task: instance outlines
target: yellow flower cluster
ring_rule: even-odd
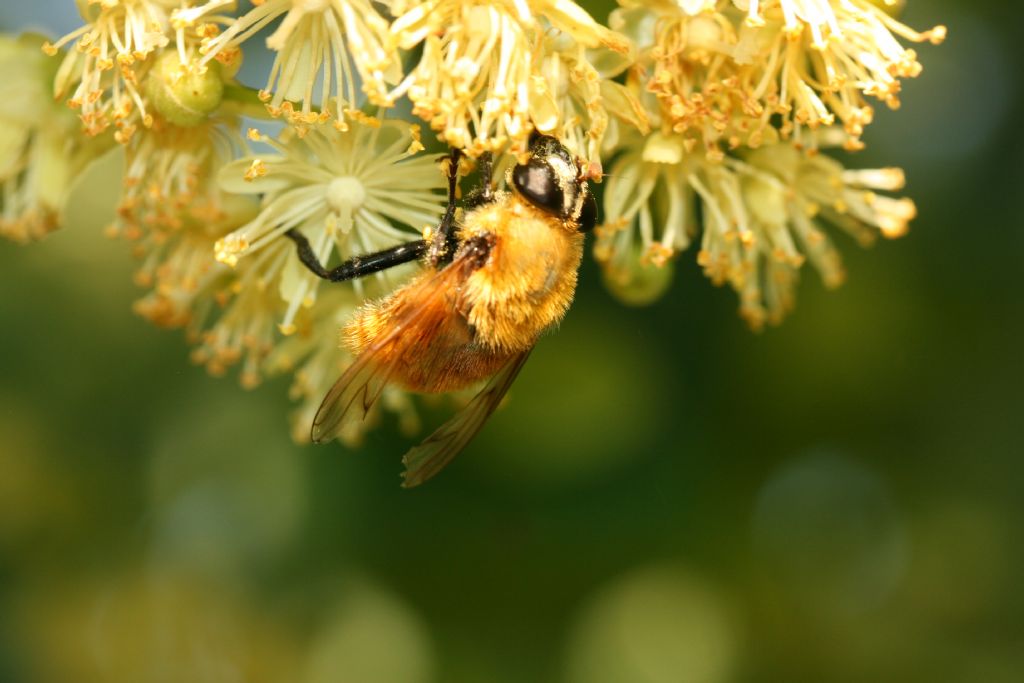
[[[699,239],[698,262],[715,284],[729,284],[740,296],[740,313],[755,328],[780,321],[793,304],[793,289],[801,265],[809,260],[829,287],[843,280],[842,263],[822,227],[833,224],[867,243],[873,235],[902,236],[916,212],[912,201],[876,194],[903,188],[900,170],[848,171],[821,150],[836,145],[853,152],[863,147],[861,136],[873,117],[872,99],[898,108],[901,80],[922,72],[916,52],[899,41],[940,43],[946,34],[942,25],[919,34],[888,14],[896,0],[657,0],[653,2],[626,2],[610,16],[610,25],[634,40],[638,53],[625,82],[647,110],[655,132],[622,144],[605,195],[605,224],[600,228],[596,256],[605,264],[607,280],[628,300],[651,279],[642,272],[650,266],[664,268],[674,256]]]
[[[675,254],[698,242],[697,261],[715,284],[730,284],[740,295],[740,313],[755,330],[767,323],[777,324],[793,306],[793,290],[800,268],[807,260],[820,272],[826,286],[836,287],[845,279],[842,264],[824,229],[825,225],[837,226],[867,246],[879,235],[891,238],[903,235],[917,210],[910,199],[893,199],[876,192],[901,190],[904,180],[902,171],[894,168],[865,171],[848,171],[837,161],[822,154],[807,154],[786,142],[774,142],[727,156],[721,161],[710,160],[704,155],[686,153],[686,140],[682,135],[657,133],[619,159],[607,184],[605,207],[610,220],[599,228],[595,255],[604,264],[614,291],[627,290],[646,265],[663,268]]]
[[[594,162],[594,173],[600,175],[600,149],[611,115],[644,130],[647,118],[628,90],[610,80],[631,64],[631,42],[591,18],[580,6],[568,0],[426,0],[394,0],[376,5],[366,0],[263,0],[220,32],[202,41],[203,65],[214,59],[229,59],[264,27],[277,23],[265,44],[276,56],[261,97],[271,116],[284,118],[301,132],[328,122],[342,131],[352,121],[366,121],[365,104],[386,110],[405,96],[412,103],[413,113],[431,126],[447,144],[464,149],[474,158],[484,152],[524,153],[531,130],[559,135],[574,151]],[[180,16],[198,16],[217,11],[228,2],[212,0],[178,12]],[[417,62],[404,69],[412,54],[418,54]]]
[[[390,96],[408,95],[415,113],[438,131],[449,145],[467,150],[471,156],[508,149],[515,154],[525,152],[531,130],[558,135],[579,154],[597,162],[608,115],[599,84],[601,76],[585,50],[606,51],[628,56],[632,46],[624,37],[597,23],[579,6],[567,0],[545,0],[484,2],[459,0],[429,0],[425,2],[392,2],[397,18],[391,26],[391,37],[404,49],[421,48],[421,58]],[[636,107],[621,114],[636,119]],[[628,60],[619,60],[618,72],[628,64]]]
[[[814,136],[803,137],[804,130],[841,123],[848,136],[845,145],[848,149],[861,149],[860,137],[874,115],[868,97],[894,108],[899,106],[900,79],[916,77],[922,70],[915,51],[904,47],[897,40],[939,43],[945,36],[944,26],[920,34],[899,22],[869,0],[767,0],[728,0],[721,2],[648,3],[643,7],[620,10],[611,23],[635,28],[649,22],[654,29],[641,40],[640,86],[657,98],[660,117],[673,132],[684,134],[691,144],[704,144],[706,153],[721,156],[723,147],[759,146],[768,128],[777,128],[784,138],[813,145]]]
[[[19,242],[25,242],[42,238],[57,228],[62,222],[66,200],[75,180],[90,162],[106,150],[105,140],[83,139],[74,135],[76,124],[74,117],[65,107],[54,103],[48,91],[48,82],[53,80],[53,69],[40,50],[43,39],[27,35],[17,39],[0,35],[0,73],[6,74],[0,81],[0,235]]]
[[[226,30],[203,45],[204,61],[231,53],[260,30],[276,20],[281,19],[275,31],[266,40],[267,47],[276,52],[276,57],[261,97],[274,116],[285,116],[289,122],[300,127],[333,120],[336,126],[344,128],[346,116],[360,119],[356,82],[361,82],[362,90],[374,105],[389,105],[388,83],[396,82],[400,74],[400,59],[388,34],[388,23],[369,0],[262,0]],[[203,7],[224,4],[213,0]]]
[[[337,345],[336,330],[366,296],[383,293],[398,284],[403,271],[327,288],[299,262],[287,232],[302,233],[321,262],[331,264],[415,238],[438,222],[445,200],[436,155],[450,145],[474,157],[492,153],[500,170],[525,151],[534,132],[556,136],[583,162],[588,176],[603,187],[604,210],[594,249],[610,288],[628,303],[645,302],[665,292],[675,257],[694,244],[697,261],[712,281],[737,290],[742,316],[755,328],[779,321],[793,304],[795,282],[808,261],[831,287],[843,281],[843,267],[828,234],[836,227],[862,242],[903,235],[915,213],[914,202],[885,195],[903,188],[899,169],[848,170],[826,152],[832,147],[858,151],[875,102],[898,108],[901,81],[921,73],[918,55],[907,44],[942,41],[945,28],[916,32],[894,18],[897,0],[623,0],[604,25],[571,0],[256,0],[240,9],[234,0],[76,0],[84,25],[41,50],[32,39],[0,40],[0,68],[12,76],[0,85],[0,233],[19,240],[41,237],[59,225],[70,182],[116,140],[124,147],[123,191],[110,233],[130,239],[141,260],[136,282],[147,289],[135,310],[160,325],[183,328],[196,347],[192,358],[218,375],[239,364],[243,385],[254,386],[267,374],[294,372],[293,397],[301,403],[296,424],[307,426],[319,400],[350,357]],[[266,28],[274,62],[261,88],[253,91],[234,80],[243,54]],[[383,403],[410,429],[417,423],[408,395],[392,391]],[[393,112],[410,112],[436,140]],[[269,122],[242,132],[244,116]]]

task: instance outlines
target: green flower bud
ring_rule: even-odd
[[[220,73],[220,65],[215,60],[202,67],[196,62],[182,65],[176,51],[167,51],[158,56],[155,63],[146,80],[147,94],[157,112],[170,123],[184,127],[196,126],[217,110],[221,102],[224,88]]]
[[[674,273],[674,260],[668,259],[659,265],[651,262],[651,258],[644,258],[644,249],[637,245],[623,257],[618,258],[603,269],[603,279],[606,287],[613,296],[622,303],[629,306],[645,306],[653,303],[663,296],[671,284]]]
[[[869,0],[870,3],[878,7],[891,16],[897,18],[902,14],[906,4],[906,0]]]

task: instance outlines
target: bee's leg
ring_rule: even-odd
[[[482,195],[485,202],[490,202],[494,200],[493,189],[493,157],[491,152],[485,152],[480,158],[479,165],[481,177]]]
[[[284,234],[297,244],[297,254],[301,262],[312,272],[322,278],[334,282],[346,281],[364,276],[418,259],[427,251],[427,242],[423,240],[413,241],[369,254],[351,258],[333,269],[327,269],[320,263],[307,238],[295,229],[291,229]]]
[[[445,213],[432,237],[427,253],[429,262],[435,266],[450,261],[454,254],[456,243],[454,232],[457,205],[458,173],[459,161],[462,155],[461,149],[452,148],[450,153],[447,167],[448,187],[448,201]]]
[[[479,157],[477,164],[480,175],[480,186],[469,194],[466,200],[466,205],[470,207],[475,207],[495,201],[494,200],[494,192],[492,183],[493,177],[493,158],[491,152],[486,152]]]

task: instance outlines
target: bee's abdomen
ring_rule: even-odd
[[[508,361],[508,353],[476,343],[470,325],[457,308],[457,299],[424,286],[430,279],[427,273],[382,300],[365,305],[355,313],[342,330],[342,343],[357,356],[372,352],[375,364],[387,367],[388,381],[413,391],[428,393],[448,392],[465,388],[494,374]]]

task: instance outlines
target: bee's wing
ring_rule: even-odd
[[[497,407],[520,371],[531,350],[527,350],[511,358],[486,384],[463,409],[445,423],[419,445],[408,451],[402,459],[406,469],[403,475],[403,486],[409,488],[419,485],[434,476],[454,458],[480,430],[487,419]]]
[[[390,374],[389,369],[374,362],[367,352],[359,356],[334,384],[323,400],[316,414],[311,429],[311,440],[315,443],[325,443],[337,437],[348,423],[362,423],[378,399],[387,383]]]
[[[450,305],[447,298],[463,277],[466,264],[456,261],[441,271],[425,276],[402,293],[402,303],[388,321],[388,331],[360,354],[335,383],[325,397],[314,419],[311,430],[311,440],[315,443],[325,443],[335,438],[349,425],[362,423],[394,374],[396,355],[403,349],[415,349],[418,344],[428,344],[446,331],[450,324]]]

